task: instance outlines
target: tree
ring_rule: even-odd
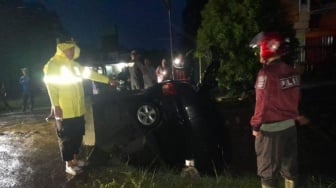
[[[260,67],[258,54],[249,48],[249,42],[258,32],[274,30],[293,35],[293,30],[291,26],[281,21],[282,11],[279,0],[210,0],[201,13],[202,17],[201,26],[198,31],[197,38],[197,56],[202,58],[208,63],[210,60],[207,55],[209,49],[212,45],[221,50],[221,65],[219,70],[218,79],[219,88],[227,90],[234,94],[240,93],[253,86],[258,67]]]
[[[43,66],[55,52],[56,37],[64,32],[56,14],[48,12],[44,7],[44,6],[38,3],[24,4],[18,0],[14,5],[12,1],[4,1],[0,3],[0,62],[1,68],[0,73],[2,78],[9,83],[14,83],[7,86],[10,93],[20,93],[18,84],[16,84],[21,73],[20,69],[26,67],[30,69],[33,77],[40,81],[42,84],[42,72]]]

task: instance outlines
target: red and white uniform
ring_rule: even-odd
[[[298,108],[299,101],[300,97],[300,77],[298,73],[290,66],[280,60],[276,60],[266,65],[259,71],[257,79],[255,84],[256,98],[255,112],[250,121],[253,130],[259,131],[262,124],[273,123],[292,119],[293,120],[299,115]]]

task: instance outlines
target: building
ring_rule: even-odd
[[[296,1],[290,0],[281,0],[284,7],[285,15],[285,21],[288,23],[293,24],[298,39],[300,44],[300,48],[298,60],[299,64],[303,65],[305,74],[309,74],[309,76],[333,76],[336,72],[336,24],[336,1],[332,0],[300,0]]]

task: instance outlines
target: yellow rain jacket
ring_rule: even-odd
[[[80,50],[78,46],[74,43],[61,43],[57,45],[57,49],[56,53],[48,62],[44,67],[44,81],[47,87],[48,93],[53,107],[54,106],[59,106],[62,110],[63,115],[63,119],[78,117],[84,115],[85,111],[83,82],[82,84],[83,79],[88,79],[99,82],[105,83],[109,83],[109,78],[103,75],[97,73],[86,67],[81,66],[78,62],[68,59],[63,52],[64,50],[75,47],[75,52],[74,59],[79,57]]]

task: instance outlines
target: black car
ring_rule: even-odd
[[[129,90],[109,89],[91,97],[92,107],[91,115],[86,116],[91,132],[86,135],[96,140],[90,142],[105,151],[117,150],[125,156],[131,161],[142,164],[151,164],[155,162],[163,163],[180,167],[184,166],[185,160],[194,160],[198,169],[203,170],[213,170],[214,164],[217,169],[224,167],[224,163],[228,161],[230,153],[226,146],[229,139],[222,127],[209,92],[213,88],[215,80],[214,76],[218,69],[219,62],[213,61],[208,68],[202,83],[197,86],[186,81],[170,80],[159,83],[145,90]],[[95,134],[92,134],[93,129]]]

